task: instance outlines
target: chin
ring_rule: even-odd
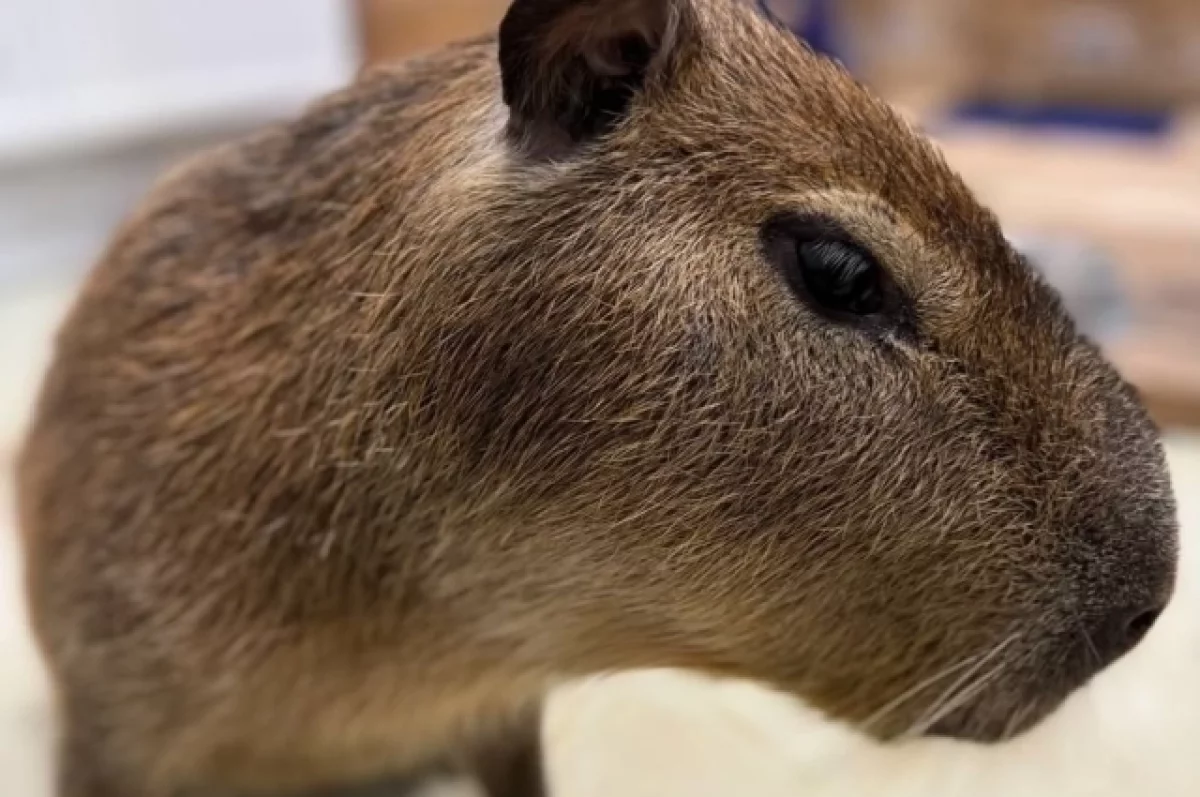
[[[990,710],[968,707],[945,716],[929,726],[924,734],[928,736],[985,744],[995,744],[1013,739],[1035,728],[1061,705],[1063,698],[1029,703],[1005,710]]]

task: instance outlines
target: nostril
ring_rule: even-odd
[[[1094,663],[1097,669],[1102,669],[1130,651],[1142,640],[1156,621],[1161,611],[1161,607],[1147,608],[1141,607],[1136,609],[1124,609],[1115,611],[1092,627],[1089,637],[1092,647]]]
[[[1157,620],[1161,612],[1157,609],[1152,609],[1139,612],[1130,619],[1126,626],[1126,634],[1128,638],[1128,645],[1131,649],[1140,642]]]

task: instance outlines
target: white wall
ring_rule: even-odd
[[[344,81],[354,63],[349,7],[345,0],[5,0],[0,6],[0,163],[61,148],[208,121],[213,117],[282,108]]]
[[[112,225],[164,164],[213,138],[291,112],[311,98],[343,83],[352,76],[358,59],[350,0],[0,0],[0,290],[16,277],[35,275],[46,268],[77,268],[95,253]]]

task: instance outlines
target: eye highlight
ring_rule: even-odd
[[[891,327],[903,332],[911,328],[911,314],[898,287],[873,255],[834,220],[824,216],[798,216],[794,214],[782,214],[763,226],[762,235],[765,253],[797,297],[812,309],[828,319],[845,323],[864,323],[874,328]]]

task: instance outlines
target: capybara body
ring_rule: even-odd
[[[1144,634],[1171,591],[1175,553],[1173,504],[1155,431],[1142,408],[933,148],[835,66],[815,56],[752,6],[731,0],[516,0],[496,38],[459,45],[367,76],[290,122],[202,156],[169,175],[117,234],[63,328],[18,475],[32,617],[60,694],[62,797],[306,793],[444,766],[483,770],[498,749],[494,793],[537,794],[536,708],[547,690],[565,679],[649,665],[757,679],[880,737],[929,731],[990,741],[1024,730]]]

